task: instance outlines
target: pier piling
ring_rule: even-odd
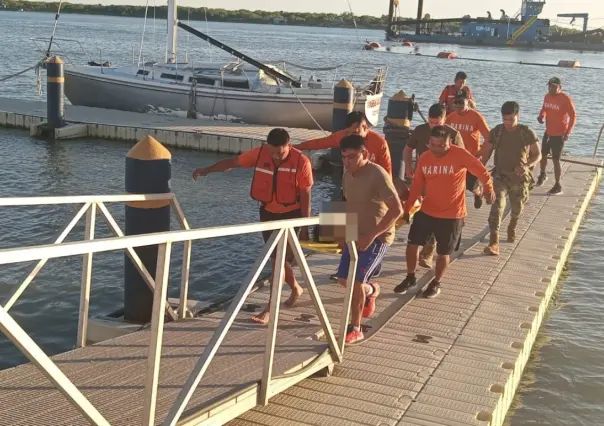
[[[47,63],[47,127],[51,130],[64,127],[66,124],[64,117],[64,63],[59,57],[53,56]]]
[[[402,179],[403,167],[403,151],[410,137],[410,123],[413,117],[413,100],[410,98],[401,90],[392,97],[388,103],[388,108],[383,131],[390,150],[392,161],[393,177]]]
[[[170,193],[171,165],[171,153],[160,143],[149,135],[139,141],[128,153],[126,157],[125,174],[125,191],[131,194],[143,194]],[[125,228],[125,235],[135,235],[166,231],[170,231],[170,215],[171,209],[169,200],[130,202],[126,203],[125,212],[126,223]],[[133,322],[144,323],[151,321],[153,301],[153,294],[129,257],[125,253],[124,276],[124,320]],[[151,275],[155,275],[157,261],[158,245],[135,248],[136,252]]]
[[[334,91],[332,125],[333,133],[346,128],[346,121],[348,114],[354,109],[354,86],[348,81],[343,79],[335,86]],[[332,166],[342,166],[341,154],[339,148],[331,148],[329,157]]]

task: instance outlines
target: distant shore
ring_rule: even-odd
[[[355,28],[355,21],[357,28],[366,29],[386,29],[388,17],[385,15],[380,17],[363,15],[353,17],[351,13],[334,14],[320,13],[299,13],[279,11],[245,10],[232,10],[203,8],[191,8],[180,6],[178,12],[179,19],[186,20],[220,22],[284,25],[307,26],[339,28]],[[141,18],[145,16],[145,6],[120,5],[79,4],[73,3],[62,3],[61,13],[130,17],[137,17]],[[57,13],[58,3],[37,2],[13,0],[1,0],[0,10]],[[159,19],[167,19],[167,6],[159,6],[154,9],[150,6],[147,13],[149,18],[155,17]]]

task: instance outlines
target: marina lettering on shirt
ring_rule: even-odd
[[[472,154],[475,155],[481,150],[481,135],[486,140],[488,139],[490,130],[483,116],[477,110],[469,109],[463,112],[455,111],[451,112],[446,118],[446,124],[458,131],[461,135],[463,139],[465,149]]]
[[[566,93],[559,93],[555,95],[545,94],[543,105],[538,118],[546,120],[546,132],[548,136],[564,136],[571,133],[576,123],[576,112],[574,104],[571,98]]]
[[[431,165],[421,167],[424,175],[453,175],[456,173],[453,165]]]

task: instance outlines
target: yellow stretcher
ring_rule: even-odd
[[[304,241],[300,241],[300,245],[304,248],[310,250],[322,253],[331,254],[341,254],[342,250],[339,244],[334,242],[324,242]],[[418,199],[414,205],[410,212],[410,219],[421,208],[421,203]],[[397,229],[404,225],[403,219],[402,215],[395,224],[395,228]]]

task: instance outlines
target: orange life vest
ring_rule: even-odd
[[[285,206],[297,204],[299,201],[299,193],[297,185],[297,176],[303,154],[299,149],[291,148],[288,156],[279,166],[276,171],[274,162],[265,146],[263,146],[260,151],[256,165],[250,193],[251,198],[260,202],[266,204],[274,200],[279,204]]]

